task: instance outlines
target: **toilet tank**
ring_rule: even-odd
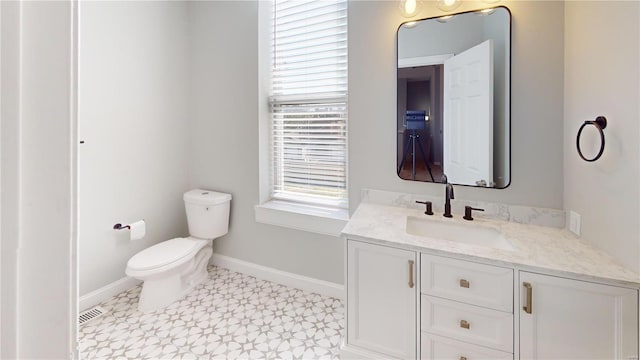
[[[200,189],[195,189],[185,193],[183,198],[185,202],[185,208],[187,217],[189,232],[192,237],[203,239],[214,239],[226,234],[228,231],[231,195],[229,194]]]

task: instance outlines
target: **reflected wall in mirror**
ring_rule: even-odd
[[[511,16],[507,7],[500,7],[456,14],[444,17],[426,19],[402,24],[397,33],[397,140],[397,173],[402,179],[431,182],[442,182],[444,173],[451,184],[498,188],[506,188],[510,182],[510,72]]]

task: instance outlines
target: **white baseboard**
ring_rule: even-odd
[[[357,347],[352,346],[343,344],[340,350],[340,356],[339,356],[341,360],[351,360],[374,359],[380,359],[389,358],[389,356],[387,355],[369,351],[365,349],[361,349]]]
[[[262,279],[303,290],[320,294],[340,299],[344,299],[344,287],[343,285],[308,277],[263,266],[219,254],[213,254],[210,262],[215,265]],[[125,277],[80,297],[78,305],[81,312],[101,303],[122,292],[140,284],[140,280],[129,277]]]
[[[143,281],[129,277],[125,277],[105,286],[80,297],[78,306],[80,311],[81,312],[105,301],[116,295],[141,283]]]
[[[315,293],[344,300],[344,286],[340,284],[325,281],[267,267],[219,254],[214,253],[210,262],[214,265],[238,272],[253,276],[257,278]]]

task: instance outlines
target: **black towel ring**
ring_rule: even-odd
[[[607,125],[607,119],[603,116],[599,116],[593,121],[584,121],[584,122],[579,129],[577,136],[576,143],[577,150],[580,157],[584,160],[588,162],[593,162],[599,159],[603,153],[605,145],[605,138],[603,130]],[[600,149],[598,153],[595,157],[591,159],[587,159],[583,154],[580,147],[580,139],[583,129],[588,125],[594,125],[598,130],[600,134],[601,144]]]

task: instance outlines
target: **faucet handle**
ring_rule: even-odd
[[[484,209],[478,208],[474,208],[470,206],[465,206],[465,214],[463,217],[463,219],[470,221],[472,221],[473,220],[472,213],[473,210],[478,211],[484,211]]]
[[[423,204],[425,204],[426,208],[424,214],[429,215],[433,215],[432,206],[432,202],[430,201],[416,201],[416,203]]]

